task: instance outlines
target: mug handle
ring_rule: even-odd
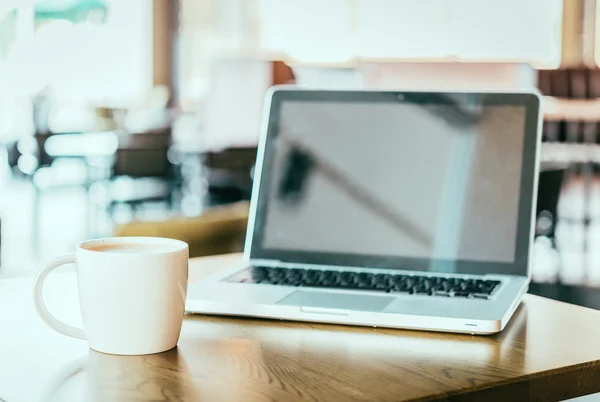
[[[33,296],[35,305],[37,312],[41,318],[49,327],[62,334],[75,338],[85,340],[86,338],[83,329],[71,326],[64,323],[59,320],[48,311],[43,299],[43,285],[46,278],[51,271],[63,265],[71,263],[76,263],[76,253],[70,253],[65,255],[57,257],[41,268],[34,279],[34,285]]]

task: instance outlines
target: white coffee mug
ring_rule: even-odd
[[[118,237],[85,241],[77,245],[76,252],[58,257],[40,269],[34,281],[34,299],[37,312],[47,325],[58,332],[71,337],[87,340],[92,349],[104,353],[126,355],[136,355],[158,353],[174,348],[178,341],[184,315],[188,276],[188,245],[181,241],[163,238],[145,237]],[[48,311],[43,300],[42,292],[44,280],[51,271],[58,267],[70,263],[76,263],[79,295],[84,330],[62,323]]]

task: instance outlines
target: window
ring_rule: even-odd
[[[2,96],[33,93],[49,85],[58,96],[92,102],[128,100],[145,94],[151,88],[152,48],[151,2],[146,0],[42,0],[35,4],[31,1],[16,1],[12,9],[4,8],[4,15],[0,14],[0,86],[3,90]]]

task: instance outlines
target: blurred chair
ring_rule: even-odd
[[[195,257],[230,253],[242,251],[243,247],[248,216],[249,202],[240,202],[233,204],[211,208],[198,217],[181,217],[160,222],[152,221],[134,221],[116,226],[113,233],[116,236],[154,236],[171,238],[184,241],[189,244],[190,257]]]
[[[124,135],[120,137],[109,181],[109,210],[112,214],[113,208],[118,204],[127,204],[134,208],[140,204],[148,202],[165,201],[172,207],[172,196],[178,184],[178,177],[175,167],[169,159],[169,151],[171,144],[171,128],[164,130],[142,133]],[[119,185],[118,180],[128,178],[125,185]]]
[[[252,187],[252,170],[255,164],[257,151],[256,147],[232,147],[219,151],[213,151],[205,153],[202,157],[202,165],[210,193],[216,195],[234,195],[245,201],[250,198]]]
[[[566,166],[559,164],[542,163],[539,175],[538,190],[536,206],[536,235],[542,235],[553,239],[555,235],[555,230],[558,218],[558,204],[566,170]]]

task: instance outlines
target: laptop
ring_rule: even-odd
[[[540,97],[537,92],[430,92],[307,90],[276,86],[267,95],[261,136],[259,144],[243,262],[190,285],[186,305],[188,313],[196,313],[490,335],[502,331],[528,289],[532,249],[541,129]]]

